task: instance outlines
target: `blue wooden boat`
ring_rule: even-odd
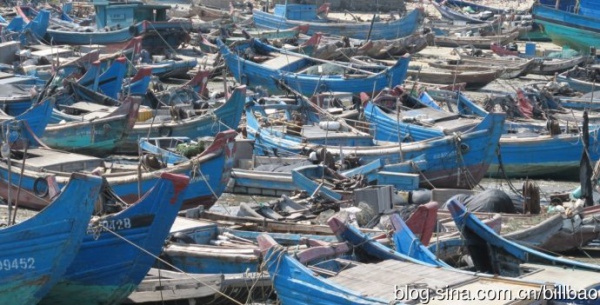
[[[364,254],[382,260],[387,260],[387,259],[410,262],[432,267],[450,267],[447,264],[428,254],[426,248],[423,247],[419,240],[399,217],[398,214],[391,214],[391,223],[396,231],[393,237],[394,249],[391,249],[361,232],[353,226],[343,223],[340,219],[333,217],[328,220],[328,224],[340,241],[346,241],[360,248]],[[407,236],[395,234],[400,231]],[[399,231],[396,226],[403,226]]]
[[[260,228],[246,225],[234,225],[237,229],[230,228],[224,225],[218,225],[212,221],[200,220],[178,217],[171,230],[171,234],[161,256],[165,260],[177,268],[187,273],[214,274],[230,274],[252,272],[259,272],[259,267],[261,263],[260,257],[255,253],[258,249],[256,242],[258,236],[264,233]],[[320,225],[303,225],[295,223],[286,223],[280,222],[275,225],[266,223],[262,230],[269,230],[269,235],[283,245],[296,247],[300,249],[317,245],[323,242],[337,242],[337,237],[331,233],[329,227]],[[368,236],[374,237],[377,235],[382,236],[382,231],[366,229]],[[164,266],[162,262],[157,262],[156,266]]]
[[[90,95],[96,95],[97,99],[78,102],[68,106],[61,106],[62,121],[47,126],[41,139],[43,143],[55,149],[74,152],[103,157],[111,154],[134,125],[138,116],[141,99],[128,97],[118,106],[107,106],[97,103],[110,98],[90,90]],[[63,120],[67,115],[69,121]],[[79,90],[89,90],[84,87]]]
[[[499,141],[500,145],[499,156],[493,159],[488,173],[495,176],[522,177],[537,177],[560,176],[561,178],[574,177],[578,175],[583,147],[580,133],[563,132],[559,134],[552,134],[548,132],[545,122],[540,123],[530,120],[523,122],[514,122],[508,121],[505,125],[503,134]],[[478,116],[486,115],[486,111],[478,106],[461,93],[454,92],[429,90],[430,94],[439,101],[454,103],[458,102],[457,111]],[[600,159],[600,154],[597,148],[600,144],[600,127],[592,127],[590,131],[590,146],[589,153],[592,163]],[[500,162],[502,162],[503,174],[500,170]]]
[[[16,14],[22,18],[28,24],[32,18],[33,19],[37,16],[39,12],[36,8],[30,4],[28,5],[19,5],[15,6],[15,10]],[[74,21],[69,15],[60,9],[56,7],[51,7],[46,9],[51,13],[51,19],[58,23],[65,22],[69,23],[73,23]]]
[[[122,140],[116,150],[117,153],[133,154],[137,154],[138,150],[138,142],[141,137],[180,136],[185,136],[194,139],[207,136],[214,136],[221,131],[237,128],[242,115],[244,105],[246,88],[245,86],[241,86],[234,89],[223,105],[213,105],[213,108],[196,109],[195,105],[177,103],[181,96],[168,96],[169,100],[164,103],[170,107],[162,107],[153,111],[149,117],[145,117],[145,121],[138,121],[128,133],[127,137]],[[184,100],[184,102],[188,103],[199,99],[197,93],[191,97]],[[187,93],[179,92],[183,96],[190,96],[186,94],[195,92],[187,90]],[[147,110],[140,110],[141,114]]]
[[[55,25],[51,27],[49,12],[45,10],[41,10],[37,16],[29,23],[31,30],[35,37],[41,41],[50,44],[88,45],[89,44],[113,44],[128,41],[137,35],[137,27],[133,26],[125,26],[121,28],[113,30],[97,30],[89,27],[87,31],[76,31],[75,29],[58,27]]]
[[[410,96],[403,100],[400,105],[396,104],[399,96],[395,90],[381,92],[374,98],[370,100],[366,96],[362,99],[368,101],[364,107],[364,114],[365,120],[369,122],[370,128],[376,140],[396,142],[399,141],[405,142],[418,141],[440,136],[454,132],[464,132],[478,125],[481,121],[455,113],[451,113],[443,110],[435,103],[427,103]]]
[[[223,192],[229,179],[233,161],[234,147],[236,132],[231,129],[217,134],[214,138],[206,140],[212,140],[211,145],[205,144],[206,149],[186,162],[172,166],[167,166],[152,156],[142,156],[141,167],[139,158],[105,160],[95,157],[45,148],[29,148],[25,160],[13,161],[11,168],[12,193],[16,195],[17,183],[20,182],[21,188],[19,195],[19,205],[34,209],[43,209],[49,202],[52,197],[68,180],[69,174],[74,171],[89,172],[104,176],[115,194],[128,203],[136,202],[141,196],[155,185],[160,174],[164,172],[187,175],[191,178],[190,187],[183,193],[184,207],[187,208],[202,205],[209,208]],[[0,185],[0,196],[7,196],[9,186],[7,180],[9,173],[7,164],[3,161],[0,165]],[[21,181],[19,180],[22,161],[27,165]],[[16,153],[24,153],[21,148]]]
[[[138,69],[135,75],[127,80],[123,85],[122,92],[131,96],[143,96],[146,94],[152,80],[152,69],[149,67],[145,67]]]
[[[118,99],[118,95],[121,91],[123,86],[123,81],[127,72],[127,60],[123,55],[112,62],[104,72],[101,68],[102,62],[93,62],[89,70],[77,80],[77,83],[94,91],[97,91],[113,99]],[[59,104],[65,104],[62,100]]]
[[[549,255],[508,240],[502,237],[485,225],[475,216],[471,213],[458,201],[453,200],[447,205],[457,226],[461,232],[475,268],[477,271],[506,276],[521,276],[528,271],[532,273],[524,277],[528,279],[542,281],[557,279],[556,282],[563,283],[569,285],[569,289],[576,290],[597,290],[600,286],[597,275],[600,270],[600,266],[573,260],[563,257]],[[580,302],[584,304],[591,304],[589,300],[581,299]]]
[[[294,98],[282,100],[276,97],[272,99],[268,98],[248,102],[246,108],[246,117],[251,117],[253,121],[253,128],[257,128],[261,125],[271,124],[267,132],[270,138],[279,138],[294,143],[296,147],[302,143],[309,143],[317,145],[348,146],[375,146],[372,136],[349,125],[343,120],[335,118],[318,109],[303,97],[297,96]],[[259,147],[255,150],[270,149],[270,147]],[[282,151],[287,148],[281,146]]]
[[[434,7],[440,14],[444,18],[450,20],[457,21],[461,21],[474,24],[489,23],[488,19],[492,18],[494,15],[493,11],[485,10],[477,14],[473,14],[476,16],[470,16],[462,12],[458,12],[443,4],[433,1],[435,2],[430,2]]]
[[[152,74],[162,79],[182,77],[187,77],[187,72],[194,68],[198,63],[196,59],[188,59],[186,60],[164,60],[152,63],[142,64],[136,66],[135,69],[138,70],[144,68],[151,68]]]
[[[295,155],[307,155],[324,147],[334,160],[343,162],[344,156],[351,156],[360,160],[361,165],[380,159],[386,164],[393,164],[424,156],[424,161],[427,165],[427,170],[420,172],[424,181],[428,181],[437,187],[470,187],[471,176],[475,182],[481,180],[488,168],[488,164],[496,157],[495,148],[502,132],[505,114],[490,114],[482,121],[470,130],[460,133],[459,137],[441,135],[437,138],[432,138],[419,142],[369,146],[347,146],[331,145],[324,141],[318,144],[309,142],[303,143],[279,136],[255,116],[252,111],[247,111],[246,116],[247,123],[246,128],[248,138],[254,140],[255,154],[260,155],[288,156]],[[456,168],[461,168],[470,173],[468,178],[463,177]]]
[[[94,204],[98,196],[102,180],[96,177],[79,174],[72,174],[69,182],[64,190],[45,209],[29,219],[15,225],[0,229],[0,259],[3,263],[2,274],[0,278],[0,301],[4,304],[36,304],[59,280],[74,259],[84,237]]]
[[[141,138],[139,142],[139,146],[142,152],[150,153],[157,156],[164,164],[177,164],[182,162],[189,161],[188,157],[184,155],[186,148],[194,146],[198,144],[193,142],[189,137],[157,137],[155,138]]]
[[[158,52],[168,49],[175,49],[188,38],[187,31],[191,30],[191,21],[168,22],[167,15],[168,5],[148,4],[138,1],[119,2],[115,1],[96,1],[94,5],[96,12],[96,25],[91,27],[82,27],[62,26],[56,23],[50,23],[49,11],[43,10],[39,12],[29,28],[38,39],[49,44],[59,44],[80,45],[97,44],[108,45],[125,42],[139,35],[144,35],[143,47],[152,52]]]
[[[138,201],[119,212],[94,218],[90,223],[86,234],[75,258],[61,279],[42,300],[39,304],[118,304],[132,292],[144,278],[162,249],[165,240],[183,202],[183,194],[190,180],[187,176],[162,173],[156,184]]]
[[[355,246],[353,253],[366,259],[355,261],[332,258],[335,247],[322,246],[300,251],[293,256],[287,253],[287,249],[278,244],[266,234],[259,236],[258,240],[265,263],[265,268],[269,273],[279,301],[285,305],[312,304],[412,304],[418,299],[401,293],[393,288],[417,285],[430,293],[419,301],[425,303],[435,300],[436,294],[440,299],[449,287],[465,295],[475,293],[482,284],[493,285],[494,289],[515,289],[538,290],[542,287],[541,283],[530,282],[500,278],[437,267],[412,259],[370,240],[362,235],[360,244],[349,242]],[[317,264],[306,263],[294,258],[309,254],[313,257],[319,257],[326,260]],[[534,300],[528,300],[523,304],[536,304],[543,297],[539,296]],[[501,300],[499,304],[511,304],[514,300]],[[345,233],[341,230],[336,232],[340,234]],[[389,294],[390,289],[396,293]]]
[[[304,95],[311,96],[316,93],[328,91],[337,92],[350,92],[354,93],[378,91],[386,87],[392,87],[404,81],[410,58],[406,56],[401,57],[393,66],[387,67],[382,66],[376,67],[376,72],[362,70],[349,64],[341,64],[315,59],[305,55],[275,48],[256,39],[251,39],[246,43],[238,45],[233,51],[217,39],[217,44],[229,70],[239,83],[247,85],[252,88],[260,87],[268,90],[271,94],[286,93],[278,83],[282,83]],[[252,57],[262,61],[259,63],[239,56],[237,52],[244,52],[245,49],[258,55]],[[325,62],[327,66],[314,66]]]
[[[565,71],[561,73],[556,76],[556,82],[564,82],[568,83],[569,87],[577,91],[584,93],[589,93],[593,91],[597,90],[597,86],[594,81],[597,72],[599,67],[593,66],[583,68],[578,66],[575,66],[569,70]]]
[[[598,12],[592,13],[588,10],[583,9],[578,12],[556,9],[552,5],[535,3],[532,8],[533,16],[536,23],[542,25],[547,35],[551,38],[553,43],[562,46],[566,45],[583,53],[589,53],[591,47],[595,47],[600,45],[600,25]],[[592,1],[584,1],[581,3],[595,3]],[[591,4],[592,6],[598,4]]]
[[[419,175],[406,164],[404,169],[401,169],[399,164],[384,167],[380,159],[370,163],[348,171],[340,173],[334,171],[330,168],[323,164],[302,166],[292,170],[292,180],[298,189],[306,192],[312,196],[319,195],[325,199],[334,201],[345,200],[353,200],[354,191],[358,188],[365,187],[369,185],[392,185],[396,190],[409,191],[416,190],[419,186]],[[351,179],[360,174],[366,179],[355,180]],[[395,170],[389,170],[393,166]],[[324,182],[329,180],[329,184]]]
[[[418,260],[422,262],[441,267],[450,267],[450,266],[438,258],[422,243],[420,238],[418,238],[402,219],[401,219],[397,213],[390,216],[390,222],[393,228],[394,232],[392,236],[392,240],[396,251],[410,257]]]
[[[474,273],[482,277],[491,277],[504,280],[512,280],[506,277],[511,277],[522,283],[536,283],[550,290],[557,289],[554,298],[561,301],[567,300],[570,296],[560,294],[560,288],[573,289],[595,289],[599,282],[592,283],[598,269],[597,265],[588,264],[560,258],[558,260],[565,260],[575,265],[554,264],[546,259],[553,257],[545,254],[546,258],[534,257],[523,254],[517,260],[506,258],[516,252],[505,248],[508,252],[503,252],[498,244],[490,239],[484,240],[478,239],[471,235],[464,240],[457,240],[467,247],[472,244],[476,248],[472,248],[470,254],[483,257],[488,251],[495,254],[482,258],[506,272],[490,271],[484,271],[477,267]],[[383,259],[406,260],[407,256],[413,259],[417,259],[422,264],[426,264],[448,270],[454,268],[441,260],[431,251],[422,245],[398,215],[393,214],[391,221],[395,231],[393,238],[396,251],[390,249],[370,239],[355,228],[344,223],[334,217],[329,220],[329,224],[340,240],[345,240],[372,256]],[[494,235],[508,242],[465,210],[455,216],[468,218],[473,217],[479,222],[478,227],[483,229],[490,235]],[[574,301],[574,304],[592,304],[587,300]],[[519,271],[518,260],[524,260],[530,263],[522,263]],[[472,271],[453,269],[461,273],[469,273]],[[460,227],[463,233],[472,228]],[[570,286],[574,280],[576,288]],[[520,248],[529,249],[520,244]],[[577,280],[578,276],[586,279]],[[494,250],[489,251],[489,247]],[[586,283],[590,286],[585,287]]]
[[[3,94],[0,98],[0,106],[6,114],[14,116],[18,115],[24,112],[32,106],[33,102],[32,93],[31,95],[33,87],[37,88],[36,85],[8,84],[2,84],[0,87],[0,94]]]
[[[317,8],[315,5],[299,4],[276,4],[273,14],[257,10],[253,10],[253,19],[256,26],[261,28],[276,29],[287,29],[306,24],[310,25],[306,34],[311,35],[317,32],[327,33],[357,39],[371,40],[384,39],[394,39],[408,36],[415,32],[421,24],[423,17],[423,12],[418,9],[412,10],[400,19],[386,22],[345,22],[321,19],[317,15]]]
[[[460,0],[437,0],[434,2],[441,3],[439,4],[445,3],[449,5],[462,8],[469,7],[474,10],[477,11],[489,11],[494,14],[505,14],[509,12],[507,9],[489,6],[473,2]]]
[[[22,17],[16,16],[9,22],[4,19],[0,20],[0,26],[2,30],[0,34],[0,41],[5,42],[12,41],[16,41],[20,40],[22,32],[25,26],[25,23]]]
[[[234,238],[230,241],[219,237],[220,230],[216,223],[182,218],[178,218],[176,222],[171,230],[171,234],[161,256],[171,264],[177,268],[187,273],[197,273],[208,274],[212,273],[221,274],[228,274],[250,272],[258,272],[259,257],[253,253],[257,247],[251,243],[238,241],[240,243],[236,243]],[[157,267],[163,265],[159,262],[156,262]]]
[[[50,121],[51,115],[54,105],[54,101],[51,99],[45,99],[35,104],[26,111],[14,117],[0,113],[0,124],[5,128],[10,125],[11,131],[14,130],[14,132],[19,133],[25,132],[24,136],[27,138],[30,143],[35,143],[37,138],[41,137]],[[14,121],[18,122],[22,122],[22,124],[16,124],[19,126],[15,126]],[[13,125],[15,129],[12,129]],[[27,129],[25,130],[20,129]]]

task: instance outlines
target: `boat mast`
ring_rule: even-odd
[[[2,157],[6,159],[7,163],[8,172],[7,179],[8,186],[7,193],[8,219],[9,225],[12,213],[11,188],[12,190],[11,178],[12,176],[10,155],[11,151],[9,142],[10,128],[10,124],[7,124],[6,127],[5,142],[1,145],[0,149],[0,153]]]

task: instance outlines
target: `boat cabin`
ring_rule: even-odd
[[[304,4],[276,4],[274,8],[274,15],[283,17],[292,20],[315,21],[321,20],[317,14],[318,7],[316,5]]]
[[[141,1],[116,1],[94,0],[93,2],[96,12],[96,22],[97,28],[112,27],[128,27],[144,20],[154,22],[161,21],[168,22],[167,10],[172,7],[168,5],[152,4],[147,4]]]

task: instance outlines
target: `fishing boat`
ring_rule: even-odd
[[[368,56],[372,58],[385,59],[389,59],[395,56],[401,56],[407,54],[415,54],[429,46],[434,44],[434,34],[430,32],[425,34],[419,33],[415,33],[406,37],[389,40],[373,40],[369,41],[350,39],[328,38],[319,36],[317,43],[304,47],[300,47],[296,52],[308,54],[319,59],[347,61],[347,58],[354,56]]]
[[[77,102],[70,105],[61,105],[61,121],[47,126],[41,139],[43,143],[55,149],[74,152],[103,157],[113,152],[119,143],[133,127],[138,116],[138,111],[140,107],[141,99],[132,97],[127,98],[117,106],[109,106],[98,102],[107,102],[108,97],[85,88],[79,90],[89,90],[88,95],[96,95],[97,99]],[[119,104],[114,99],[111,104]]]
[[[93,62],[85,73],[77,79],[77,84],[78,84],[91,90],[99,92],[113,99],[118,99],[123,86],[123,81],[125,78],[127,71],[127,58],[123,56],[120,56],[110,63],[109,60],[97,61]],[[64,94],[59,101],[58,104],[69,104],[70,102],[65,101],[65,96],[73,102],[74,101],[69,94]],[[104,70],[103,65],[108,67]],[[79,93],[83,96],[83,91]],[[70,88],[74,90],[79,88]]]
[[[72,174],[66,186],[58,196],[49,203],[47,208],[30,218],[20,223],[0,229],[1,251],[0,259],[7,264],[2,271],[3,275],[0,279],[0,301],[5,304],[37,304],[61,278],[75,257],[84,237],[94,205],[100,191],[100,187],[102,182],[100,178],[81,174]]]
[[[282,304],[313,304],[317,302],[321,304],[403,304],[409,302],[434,302],[437,294],[441,297],[449,286],[465,295],[473,294],[483,285],[493,285],[494,289],[512,289],[538,290],[543,284],[518,280],[498,279],[488,276],[436,267],[386,249],[372,249],[373,243],[367,238],[358,246],[362,260],[357,261],[337,258],[335,245],[310,248],[294,255],[299,258],[308,257],[326,259],[320,264],[295,258],[287,253],[287,249],[280,245],[267,235],[261,235],[258,240],[265,263],[278,297]],[[411,296],[406,292],[399,292],[400,287],[411,287],[416,283],[425,290],[432,293],[422,298]],[[540,300],[527,299],[523,304],[535,304]],[[514,300],[503,300],[499,304],[511,304]],[[342,234],[341,230],[332,225],[337,234]],[[396,293],[389,294],[390,289]]]
[[[273,40],[279,40],[284,41],[287,43],[292,43],[298,40],[300,34],[306,34],[309,27],[308,25],[301,25],[288,29],[275,30],[256,28],[245,28],[237,27],[228,31],[224,31],[217,29],[207,35],[211,40],[218,38],[224,39],[224,42],[229,45],[237,41],[253,38],[270,41]]]
[[[103,45],[119,43],[127,41],[138,35],[144,35],[142,46],[153,53],[176,48],[188,38],[186,31],[191,30],[191,21],[183,21],[171,22],[167,20],[167,11],[171,6],[155,4],[146,4],[140,1],[132,1],[124,2],[110,1],[104,2],[98,1],[94,6],[96,13],[96,19],[95,26],[89,27],[65,27],[50,23],[49,12],[44,10],[40,11],[36,18],[30,24],[32,33],[40,40],[49,44],[60,44],[79,45],[98,44]]]
[[[487,61],[495,63],[500,63],[506,60],[513,62],[517,61],[522,62],[529,60],[533,58],[537,64],[535,68],[529,71],[531,74],[546,75],[553,75],[567,70],[575,66],[584,64],[590,60],[588,56],[581,56],[577,53],[567,50],[563,50],[559,52],[551,52],[547,55],[542,56],[538,56],[534,54],[525,54],[518,51],[512,50],[508,47],[493,43],[489,46],[492,52],[483,52],[479,49],[463,47],[455,48],[455,53],[462,59],[480,61]]]
[[[413,191],[419,187],[419,175],[412,172],[409,166],[401,170],[399,166],[395,167],[396,171],[389,170],[390,166],[386,169],[380,161],[375,161],[369,164],[348,171],[342,174],[336,172],[326,165],[321,164],[315,165],[308,165],[296,168],[292,170],[292,180],[299,190],[304,191],[312,196],[317,196],[336,202],[341,201],[356,200],[358,192],[367,189],[371,185],[377,186],[380,185],[390,186],[399,191]],[[393,191],[388,188],[391,194]]]
[[[443,111],[441,107],[436,104],[417,99],[411,96],[404,98],[400,98],[404,91],[399,87],[388,91],[383,91],[375,97],[371,99],[363,94],[362,98],[365,103],[364,108],[364,119],[369,123],[369,127],[376,140],[395,142],[399,141],[404,142],[419,141],[439,136],[446,133],[459,132],[464,132],[480,124],[480,120]]]
[[[408,36],[414,33],[421,24],[423,16],[423,12],[419,9],[412,10],[400,19],[389,21],[356,22],[346,21],[335,21],[327,19],[323,20],[317,16],[317,5],[301,4],[276,4],[274,10],[273,14],[259,10],[253,10],[253,17],[254,23],[257,27],[273,29],[284,29],[293,27],[304,24],[308,24],[309,28],[307,34],[312,35],[317,32],[328,33],[351,38],[367,40],[394,39]]]
[[[31,107],[33,103],[32,93],[32,89],[36,91],[37,86],[32,84],[33,85],[13,84],[2,84],[0,87],[0,94],[3,94],[0,98],[0,106],[6,114],[14,116],[18,115],[22,113]]]
[[[144,278],[162,249],[165,240],[183,202],[183,195],[189,183],[189,177],[167,173],[162,173],[154,186],[138,201],[130,205],[126,205],[119,213],[105,213],[101,216],[95,216],[90,223],[85,236],[75,258],[61,279],[42,300],[39,304],[117,304],[127,297]],[[110,202],[114,205],[124,205],[122,202]],[[115,198],[101,198],[106,202]],[[118,252],[118,260],[114,257]]]
[[[585,54],[589,53],[592,47],[600,46],[600,28],[598,21],[598,14],[595,1],[582,1],[580,10],[575,12],[570,9],[563,9],[557,8],[559,1],[545,1],[550,3],[537,3],[533,5],[532,10],[534,21],[542,26],[547,35],[551,38],[553,43],[562,46],[566,45]]]
[[[271,196],[291,195],[295,192],[304,191],[311,193],[315,191],[312,177],[308,177],[301,172],[296,171],[307,166],[312,166],[316,162],[321,162],[323,157],[317,152],[315,161],[305,157],[253,156],[252,162],[243,162],[247,165],[252,164],[251,168],[245,167],[234,167],[227,192],[241,194],[257,194]],[[411,159],[400,163],[385,165],[379,160],[362,165],[355,164],[357,160],[348,161],[349,157],[344,164],[336,162],[335,166],[340,168],[340,175],[334,179],[339,186],[347,191],[349,187],[359,185],[358,181],[364,185],[384,184],[393,185],[398,189],[406,189],[415,188],[419,185],[418,173],[414,165],[422,170],[427,170],[427,163],[420,159]],[[318,172],[309,170],[310,173]]]
[[[567,214],[559,212],[532,214],[513,214],[507,213],[473,212],[479,219],[486,220],[499,216],[502,220],[502,227],[495,231],[504,238],[534,249],[556,253],[561,253],[574,250],[587,244],[598,236],[597,228],[593,220],[594,213],[586,213],[586,210],[566,202],[564,207],[568,207],[575,212]],[[455,259],[459,253],[464,253],[463,244],[458,235],[450,236],[445,234],[438,240],[431,240],[430,249],[438,254],[439,258],[448,261]],[[440,210],[439,217],[443,219],[452,219],[451,213],[447,210]]]
[[[6,196],[10,189],[15,195],[19,185],[21,189],[18,199],[20,205],[33,209],[43,209],[60,188],[66,183],[70,173],[74,171],[85,172],[92,172],[104,176],[115,194],[128,203],[136,202],[141,196],[155,185],[161,173],[184,174],[191,178],[190,187],[182,194],[185,208],[203,205],[209,208],[224,190],[230,175],[236,132],[231,129],[217,134],[213,139],[209,139],[211,144],[203,144],[206,149],[186,162],[171,166],[167,166],[152,156],[141,156],[142,164],[138,157],[128,159],[124,158],[105,160],[95,157],[66,152],[32,145],[26,152],[22,149],[14,149],[14,153],[21,158],[10,160],[10,165],[5,161],[0,164],[0,176],[3,180],[0,192]],[[7,183],[9,175],[11,178],[12,184]],[[23,174],[19,182],[21,167]],[[26,131],[21,130],[21,134]]]
[[[135,66],[135,71],[145,68],[150,68],[153,74],[161,79],[174,78],[187,78],[187,73],[191,70],[197,66],[198,62],[196,59],[163,59],[149,63],[143,63]]]
[[[259,87],[266,89],[272,94],[284,94],[288,91],[281,89],[280,82],[304,95],[311,96],[316,93],[328,91],[339,92],[350,92],[354,93],[378,91],[387,86],[394,86],[404,80],[409,61],[409,56],[404,56],[397,60],[393,66],[389,67],[379,66],[374,72],[354,67],[348,64],[319,60],[302,54],[275,48],[253,38],[248,42],[237,46],[233,49],[228,48],[219,39],[217,42],[228,69],[239,83],[247,85],[251,88]],[[250,56],[253,60],[240,57],[244,52],[257,55]]]
[[[457,60],[437,61],[427,62],[428,65],[435,68],[465,70],[475,70],[492,67],[497,68],[503,68],[504,72],[499,78],[502,79],[512,79],[527,75],[532,70],[539,65],[538,61],[531,59],[520,62],[516,61],[510,62],[506,60],[505,65],[488,62],[473,60],[461,59]]]
[[[257,238],[266,231],[273,238],[282,245],[289,246],[295,246],[297,251],[338,241],[336,237],[326,225],[300,223],[290,218],[287,222],[273,220],[266,217],[261,225],[261,218],[239,217],[225,215],[219,220],[212,218],[208,220],[202,216],[208,215],[205,211],[200,215],[201,219],[193,219],[185,217],[178,217],[171,230],[171,235],[161,257],[182,271],[204,274],[218,273],[223,274],[230,274],[259,271],[260,259],[255,253],[258,248],[256,244]],[[374,240],[382,240],[386,238],[384,232],[376,229],[360,228],[359,230]],[[420,222],[416,218],[424,217],[422,210],[418,210],[406,220],[410,223]],[[418,226],[411,229],[419,230]]]
[[[503,45],[511,42],[515,40],[519,35],[519,31],[512,31],[506,33],[482,36],[456,36],[452,35],[446,36],[442,36],[436,35],[434,41],[434,45],[441,47],[449,47],[472,46],[476,48],[483,49],[490,49],[491,43],[498,43]]]
[[[332,116],[321,118],[318,116],[326,116],[327,113],[308,101],[299,94],[291,98],[282,98],[278,97],[270,98],[264,98],[254,101],[248,103],[246,109],[246,117],[250,117],[255,122],[267,122],[270,126],[268,133],[273,137],[280,138],[298,144],[304,143],[321,145],[364,146],[371,146],[375,145],[370,134],[361,131],[349,125],[343,120],[337,120]],[[254,129],[259,127],[253,125]],[[282,151],[286,148],[281,147]],[[260,151],[260,147],[256,150]]]
[[[465,83],[466,88],[472,90],[481,89],[504,74],[504,68],[490,66],[482,68],[461,70],[454,68],[447,69],[441,68],[436,68],[425,65],[413,65],[415,66],[410,66],[407,72],[407,78],[416,81],[422,81],[428,83],[443,85],[452,85],[458,83]]]
[[[435,1],[430,2],[434,7],[441,15],[445,19],[457,21],[462,21],[468,23],[477,24],[491,22],[495,14],[502,13],[497,10],[491,10],[487,7],[483,8],[480,6],[471,7],[471,9],[483,9],[478,13],[469,15],[462,12],[456,11],[449,7],[449,4],[454,4],[453,2],[449,2],[445,1],[441,3]]]
[[[10,116],[0,110],[0,125],[9,133],[13,132],[17,133],[21,131],[22,128],[27,130],[27,134],[26,138],[35,143],[35,138],[41,137],[49,123],[54,105],[54,101],[51,99],[43,99],[39,102],[37,102],[24,112],[16,116]]]
[[[452,6],[460,8],[470,7],[473,10],[481,12],[484,11],[488,11],[494,14],[505,14],[509,12],[509,10],[501,8],[485,5],[469,1],[457,0],[436,0],[435,2],[442,4],[442,3],[448,6]]]
[[[223,104],[216,103],[211,107],[206,102],[199,105],[190,102],[204,101],[193,88],[189,86],[184,90],[178,90],[169,94],[159,95],[156,99],[152,99],[156,110],[150,110],[144,107],[141,111],[143,120],[138,121],[128,133],[127,137],[122,139],[115,151],[124,154],[138,154],[138,142],[140,138],[147,137],[172,136],[184,136],[194,139],[207,136],[214,136],[219,132],[237,128],[243,112],[246,88],[245,86],[236,87]],[[202,82],[203,87],[206,82]]]
[[[553,256],[527,247],[506,239],[492,231],[473,215],[458,201],[451,201],[448,207],[465,241],[474,266],[477,271],[505,276],[520,276],[530,280],[545,281],[549,280],[569,285],[570,289],[577,291],[596,290],[600,287],[600,283],[596,280],[600,267],[597,265],[581,262],[558,256]],[[584,304],[587,300],[581,300]],[[567,294],[562,297],[568,298]]]
[[[588,93],[592,92],[596,90],[596,79],[598,76],[598,69],[599,67],[595,65],[593,65],[583,68],[584,67],[575,66],[568,70],[561,73],[556,76],[556,81],[560,82],[564,82],[568,83],[571,88],[580,92],[584,93]]]
[[[324,137],[319,143],[303,142],[279,136],[270,129],[275,126],[267,125],[251,111],[247,111],[247,123],[246,130],[247,138],[254,140],[255,154],[260,155],[293,156],[302,154],[307,155],[324,147],[334,160],[340,161],[349,156],[360,159],[362,165],[380,158],[385,164],[393,164],[412,159],[419,158],[424,154],[428,170],[420,172],[423,180],[439,187],[443,185],[454,187],[467,187],[471,184],[470,179],[460,179],[461,174],[456,171],[457,168],[463,168],[471,174],[475,181],[479,181],[487,170],[487,162],[491,162],[493,158],[497,139],[499,139],[504,119],[504,114],[492,114],[471,129],[461,132],[461,141],[458,147],[455,136],[446,136],[418,142],[383,145],[359,146],[346,146],[332,145]],[[452,158],[453,163],[445,156],[462,156],[456,159]],[[470,154],[470,157],[466,157],[465,153]]]
[[[256,274],[256,276],[250,277],[246,273],[236,274],[199,274],[169,270],[164,268],[151,268],[145,278],[137,287],[123,302],[127,304],[139,304],[161,302],[195,302],[203,304],[233,301],[242,303],[249,299],[257,300],[264,299],[264,295],[271,293],[271,285],[268,276]]]
[[[519,244],[506,240],[480,221],[465,209],[460,214],[453,212],[453,217],[473,217],[478,223],[478,234],[469,233],[462,242],[463,245],[472,245],[471,254],[477,257],[479,265],[472,270],[462,267],[461,272],[475,271],[477,275],[484,277],[488,276],[498,279],[516,280],[531,284],[535,283],[555,292],[554,297],[561,302],[574,297],[564,293],[569,290],[580,291],[596,289],[598,284],[594,280],[590,281],[598,271],[598,266],[579,262],[559,257],[554,257],[528,248]],[[391,221],[394,228],[393,238],[396,251],[390,250],[360,233],[353,227],[346,224],[335,218],[329,219],[329,224],[340,239],[347,241],[371,255],[381,259],[403,260],[414,259],[431,266],[436,266],[442,270],[457,270],[443,261],[432,251],[422,245],[420,241],[397,215],[393,215]],[[469,230],[475,230],[471,227],[466,228],[464,223],[457,223],[463,234]],[[573,303],[576,304],[589,304],[588,300],[584,298]],[[486,271],[481,270],[491,265],[493,269]],[[490,257],[494,253],[499,260],[494,260]],[[570,281],[576,281],[573,287]],[[476,250],[481,252],[472,252]],[[561,288],[568,290],[559,290]]]
[[[539,66],[535,69],[531,71],[533,74],[546,75],[554,75],[558,73],[561,73],[572,68],[586,63],[590,61],[590,57],[583,55],[578,55],[569,57],[563,56],[564,52],[561,51],[558,56],[551,55],[543,57],[529,56],[516,51],[508,50],[505,46],[494,43],[489,46],[492,52],[500,56],[516,56],[528,58],[536,58],[539,62]]]
[[[557,175],[563,177],[575,177],[579,171],[581,156],[583,145],[580,132],[574,132],[569,131],[553,133],[548,130],[545,120],[536,122],[530,119],[521,119],[515,122],[507,121],[504,133],[500,139],[500,148],[498,157],[493,160],[488,173],[492,175],[505,175],[509,177],[539,177]],[[429,94],[436,100],[447,102],[457,105],[457,110],[479,116],[485,116],[488,112],[460,93],[445,91],[428,90]],[[600,130],[596,127],[590,130],[590,147],[597,147],[600,143]],[[595,149],[589,150],[592,160],[598,160],[600,156]]]

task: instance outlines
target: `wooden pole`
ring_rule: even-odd
[[[372,33],[372,30],[374,26],[376,15],[377,14],[374,14],[372,19],[371,22],[369,30],[366,41],[369,41]]]
[[[12,214],[12,218],[9,222],[11,225],[16,223],[16,218],[18,207],[20,193],[22,186],[22,179],[24,174],[24,170],[25,164],[27,157],[28,145],[26,141],[25,143],[25,147],[23,156],[22,161],[21,169],[19,179],[17,192],[15,200],[14,210]],[[48,185],[49,189],[50,185]]]
[[[275,50],[275,51],[285,55],[297,56],[298,57],[307,59],[312,60],[316,62],[331,64],[333,65],[356,71],[370,75],[374,75],[379,74],[373,72],[364,70],[347,65],[332,61],[325,60],[312,57],[298,53],[292,52],[288,52],[287,50],[281,49],[280,49]]]

